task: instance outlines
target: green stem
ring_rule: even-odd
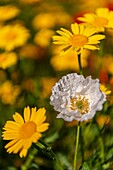
[[[104,162],[104,156],[105,158],[104,153],[104,145],[102,137],[100,136],[98,140],[99,140],[101,152],[100,155],[102,163]]]
[[[75,150],[74,161],[74,170],[77,170],[77,154],[79,141],[80,131],[80,122],[77,127],[77,131],[76,142]]]
[[[21,170],[28,170],[29,167],[35,156],[38,151],[38,149],[37,151],[34,147],[33,149],[30,154],[29,154],[25,163],[23,163],[25,164],[21,166]]]
[[[36,144],[33,144],[35,148],[41,152],[43,154],[53,160],[57,162],[56,163],[60,166],[60,170],[64,170],[64,169],[60,161],[59,162],[59,158],[58,160],[57,158],[54,152],[53,152],[51,147],[46,144],[42,141],[40,141]]]
[[[83,71],[81,63],[81,54],[82,53],[78,54],[78,58],[79,70],[80,74],[83,75]]]

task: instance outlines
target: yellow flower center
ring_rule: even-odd
[[[70,101],[71,107],[69,107],[73,110],[77,110],[82,114],[88,113],[89,109],[89,104],[88,100],[85,96],[83,97],[79,96],[75,98],[72,98]]]
[[[96,26],[101,26],[105,27],[108,23],[108,19],[102,17],[98,17],[93,21],[93,25]]]
[[[10,41],[12,41],[16,39],[16,34],[13,32],[8,32],[6,35],[6,39]]]
[[[32,121],[30,121],[25,123],[21,126],[20,130],[20,134],[22,139],[30,138],[36,131],[36,124]]]
[[[73,35],[69,40],[69,44],[75,47],[83,47],[86,43],[87,45],[88,39],[85,35],[77,34],[75,35]]]

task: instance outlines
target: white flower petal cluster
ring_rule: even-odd
[[[92,79],[90,75],[86,78],[85,79],[83,75],[79,75],[75,73],[72,73],[62,77],[55,85],[52,89],[52,94],[50,98],[50,104],[54,106],[54,110],[58,111],[59,113],[57,116],[57,118],[61,118],[65,120],[70,122],[74,120],[81,121],[79,122],[86,121],[93,118],[95,116],[96,112],[102,110],[103,106],[103,104],[106,100],[106,94],[100,91],[100,87],[99,80],[97,79]]]

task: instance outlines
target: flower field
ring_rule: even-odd
[[[1,116],[0,123],[0,170],[91,170],[113,170],[113,0],[94,0],[90,1],[80,0],[14,0],[1,0],[0,3],[0,112]]]

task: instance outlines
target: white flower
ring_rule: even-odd
[[[85,79],[83,75],[79,75],[75,73],[72,73],[62,77],[55,85],[52,89],[52,94],[50,98],[50,104],[53,105],[55,110],[59,112],[60,112],[57,116],[57,118],[62,118],[66,121],[71,121],[76,120],[82,122],[93,118],[97,111],[98,111],[102,110],[103,106],[102,106],[105,101],[106,101],[106,94],[100,91],[100,87],[99,80],[97,79],[92,79],[91,76],[90,76],[86,78]]]

